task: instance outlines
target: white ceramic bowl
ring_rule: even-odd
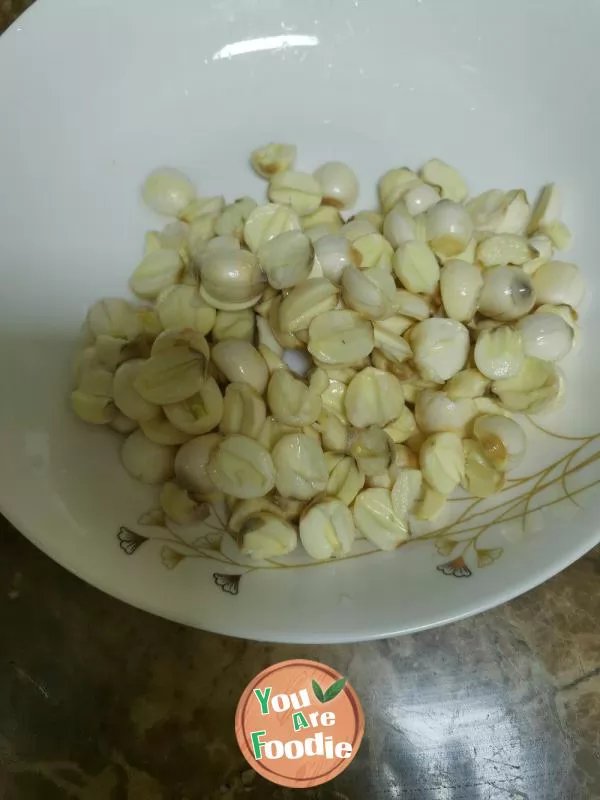
[[[335,3],[214,0],[204,3],[137,0],[40,0],[0,39],[0,244],[1,294],[0,505],[8,517],[45,552],[88,582],[140,608],[201,628],[250,638],[303,642],[332,642],[392,635],[438,625],[489,608],[547,579],[600,541],[599,510],[600,363],[596,352],[600,323],[592,304],[598,276],[599,71],[595,68],[600,21],[597,3],[548,0],[543,6],[518,0],[339,0]],[[106,430],[90,430],[70,414],[66,399],[75,340],[87,306],[99,297],[125,294],[128,275],[139,257],[143,232],[157,223],[139,201],[139,182],[157,164],[176,165],[193,176],[202,193],[263,196],[264,185],[247,166],[248,151],[269,140],[297,142],[301,164],[310,169],[331,158],[355,165],[363,187],[360,206],[373,203],[376,178],[392,165],[416,165],[434,154],[459,167],[473,189],[523,186],[531,192],[550,179],[559,182],[566,198],[565,218],[576,237],[570,259],[581,263],[592,293],[591,311],[584,315],[584,345],[565,362],[569,393],[564,411],[539,421],[554,435],[530,429],[530,454],[517,475],[531,478],[483,507],[456,503],[448,528],[390,554],[372,553],[340,563],[248,571],[231,552],[210,551],[211,531],[172,532],[137,521],[152,503],[151,492],[127,478],[117,459],[118,439]]]

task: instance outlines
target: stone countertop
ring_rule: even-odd
[[[225,638],[176,625],[123,604],[89,586],[55,564],[4,522],[0,528],[0,800],[237,800],[241,798],[284,800],[298,795],[265,782],[248,768],[237,746],[234,731],[235,707],[250,678],[272,663],[298,656],[322,661],[349,676],[366,712],[366,734],[358,756],[334,782],[302,794],[320,800],[597,800],[600,789],[600,548],[545,584],[498,609],[444,628],[378,642],[336,646],[272,645]]]
[[[298,795],[267,783],[249,769],[236,744],[233,721],[237,702],[248,680],[271,663],[300,656],[325,662],[350,677],[366,712],[366,735],[358,755],[347,770],[331,783],[302,794],[316,800],[598,800],[600,787],[600,548],[544,585],[499,608],[445,628],[379,642],[337,646],[292,646],[263,644],[220,637],[170,623],[127,606],[81,582],[43,555],[0,518],[0,800],[236,800],[242,798],[283,800]],[[29,5],[30,0],[0,0],[0,31]]]

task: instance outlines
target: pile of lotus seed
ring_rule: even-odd
[[[459,172],[439,159],[430,159],[418,173],[406,168],[392,168],[378,181],[379,208],[347,214],[358,198],[358,180],[346,163],[328,162],[311,174],[295,170],[296,147],[270,143],[251,154],[253,170],[268,181],[267,204],[244,197],[227,204],[222,196],[199,197],[191,180],[174,168],[157,169],[146,178],[141,195],[149,208],[174,220],[145,236],[145,254],[130,278],[130,289],[144,304],[105,298],[90,308],[85,325],[85,345],[77,357],[72,408],[85,422],[108,425],[126,437],[120,454],[124,467],[136,480],[161,486],[160,502],[165,515],[177,524],[194,523],[210,504],[226,509],[228,530],[246,557],[276,559],[302,546],[312,559],[346,556],[362,536],[382,550],[393,550],[410,537],[412,519],[434,520],[459,484],[470,495],[483,498],[500,491],[526,451],[526,434],[513,414],[536,414],[556,407],[564,395],[564,377],[555,364],[570,353],[578,332],[576,309],[585,292],[578,266],[553,257],[570,245],[570,232],[560,218],[557,186],[548,184],[532,206],[523,190],[490,190],[471,199]]]

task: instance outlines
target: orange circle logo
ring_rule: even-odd
[[[364,715],[356,693],[344,677],[331,668],[314,661],[297,659],[281,662],[266,669],[253,679],[244,692],[237,707],[235,725],[238,743],[245,758],[254,770],[273,783],[292,788],[309,788],[325,783],[340,774],[350,763],[356,754],[364,733]]]

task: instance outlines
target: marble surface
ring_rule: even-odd
[[[242,798],[285,800],[294,792],[268,784],[248,768],[236,745],[233,722],[237,700],[250,678],[271,663],[298,656],[323,661],[349,676],[363,703],[367,731],[359,754],[345,773],[326,786],[303,792],[308,799],[329,800],[595,800],[600,796],[600,548],[539,588],[496,610],[442,629],[375,643],[338,646],[276,646],[229,639],[178,626],[121,604],[78,580],[45,557],[0,518],[0,800],[236,800]],[[28,0],[0,0],[0,31],[29,4]]]
[[[294,792],[273,786],[251,772],[237,748],[233,722],[237,701],[248,680],[271,663],[297,656],[321,660],[349,676],[361,699],[366,715],[366,736],[356,759],[337,780],[303,795],[320,800],[389,800],[595,800],[600,791],[600,548],[534,591],[498,609],[445,628],[381,642],[338,646],[276,646],[225,638],[178,626],[124,605],[81,582],[44,556],[5,522],[0,527],[0,799],[5,800],[217,800],[291,798]]]

